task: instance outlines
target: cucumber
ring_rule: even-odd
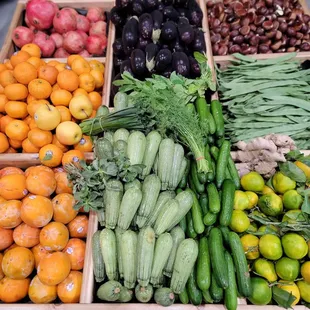
[[[184,232],[185,233],[187,229],[186,216],[184,216],[180,222],[179,225]]]
[[[234,182],[232,180],[226,179],[223,183],[222,189],[221,202],[221,214],[220,212],[219,222],[221,226],[229,226],[231,220],[233,209],[234,204],[235,186]]]
[[[107,106],[103,105],[101,105],[97,110],[96,117],[103,116],[108,116],[110,112],[109,113],[109,108]]]
[[[186,236],[190,238],[196,238],[197,236],[197,234],[194,228],[191,212],[188,212],[186,216],[187,228],[186,232]]]
[[[133,297],[133,291],[123,286],[121,289],[120,294],[118,300],[119,302],[126,303],[131,301]]]
[[[231,145],[229,141],[227,140],[225,140],[220,148],[218,157],[216,165],[216,183],[218,188],[221,188],[223,182],[225,178],[225,175],[228,164],[228,159],[230,155],[230,151]]]
[[[209,183],[206,188],[207,190],[208,197],[209,203],[208,202],[209,210],[209,211],[215,214],[219,213],[221,209],[220,197],[217,189],[214,183]]]
[[[218,302],[222,301],[222,300],[224,296],[224,292],[223,288],[219,286],[216,279],[214,274],[213,273],[211,277],[210,294],[212,298],[213,298],[214,302],[218,303]]]
[[[224,255],[224,249],[222,235],[220,229],[215,227],[211,229],[209,236],[209,248],[211,260],[212,270],[218,284],[221,288],[226,289],[228,286],[228,271],[227,266]]]
[[[185,287],[183,291],[178,295],[179,299],[180,300],[182,304],[187,304],[189,303],[189,299],[186,287]]]
[[[217,100],[212,100],[211,103],[211,112],[213,116],[216,126],[216,127],[215,135],[218,137],[223,137],[224,135],[224,119],[222,111],[222,107],[221,103]]]
[[[203,218],[208,212],[208,197],[206,193],[204,193],[200,195],[199,199],[199,203],[201,207]]]
[[[146,303],[150,301],[153,295],[153,288],[150,284],[143,286],[142,286],[139,284],[138,284],[135,289],[135,296],[139,302]]]
[[[224,295],[224,302],[227,309],[228,310],[236,310],[238,301],[237,300],[237,287],[235,273],[235,269],[234,265],[233,260],[230,254],[226,251],[225,254],[225,258],[227,263],[228,271],[228,279],[229,285],[227,289],[225,290]]]
[[[202,302],[202,294],[200,290],[197,285],[196,280],[196,268],[194,267],[191,272],[188,280],[186,286],[190,302],[194,305],[200,305]]]
[[[205,290],[207,291],[202,291],[203,301],[204,299],[205,304],[212,304],[213,302],[213,300],[209,290]]]
[[[142,132],[138,131],[134,131],[129,135],[127,143],[127,157],[129,158],[131,165],[142,164],[143,159],[146,147],[146,138]]]
[[[222,234],[224,244],[228,249],[229,247],[229,237],[230,229],[226,226],[219,226],[220,229]]]
[[[196,114],[196,110],[194,104],[192,103],[188,103],[186,106],[187,109],[195,115]]]
[[[168,138],[167,138],[161,141],[159,148],[157,170],[158,168],[158,175],[161,180],[162,184],[161,190],[167,190],[172,168],[174,156],[175,145],[173,140]]]
[[[206,144],[204,152],[205,159],[211,164],[212,170],[213,171],[208,172],[207,175],[207,181],[212,182],[214,179],[215,174],[215,170],[213,166],[212,165],[212,160],[210,152],[210,148],[208,144]]]
[[[129,131],[128,130],[124,128],[119,128],[121,129],[116,130],[113,136],[113,139],[114,143],[120,140],[127,142],[128,140],[129,135]]]
[[[205,291],[209,289],[211,281],[211,266],[209,250],[208,241],[206,237],[204,237],[199,240],[199,250],[197,264],[197,284],[200,290]]]
[[[217,220],[218,215],[209,211],[208,211],[206,215],[204,216],[203,221],[206,226],[212,226]]]
[[[121,92],[117,92],[114,97],[113,100],[114,107],[114,111],[118,111],[127,108],[128,104],[128,95],[125,93]]]
[[[184,173],[178,185],[179,188],[184,189],[186,188],[187,184],[187,177]]]
[[[230,232],[229,235],[230,246],[236,271],[238,287],[239,288],[239,292],[242,296],[247,297],[251,296],[252,292],[252,287],[250,277],[250,273],[243,247],[239,237],[237,233],[233,232]]]
[[[211,111],[210,105],[207,105],[207,114],[208,122],[209,132],[212,136],[216,131],[216,125],[213,115],[212,116],[210,109]]]
[[[175,296],[173,292],[170,288],[165,287],[161,287],[163,288],[160,288],[155,291],[154,298],[155,302],[160,305],[165,307],[169,306],[173,304],[175,300]]]
[[[109,281],[105,283],[100,286],[97,292],[97,297],[102,300],[107,301],[117,301],[119,298],[122,286],[119,282],[112,280]]]
[[[203,193],[205,189],[204,184],[200,183],[199,178],[198,180],[197,164],[193,162],[192,162],[191,166],[191,170],[190,173],[192,181],[193,181],[194,187],[198,194],[199,193]]]
[[[198,179],[200,183],[205,184],[207,181],[207,174],[203,173],[198,173]]]
[[[193,223],[194,229],[195,230],[197,234],[199,234],[203,233],[205,228],[204,226],[202,212],[200,205],[195,193],[193,192],[191,192],[193,199],[193,203],[191,209]],[[188,190],[189,192],[189,189]]]
[[[231,156],[232,155],[229,155],[228,162],[228,169],[231,177],[235,185],[236,189],[239,189],[240,187],[240,179],[238,171],[234,162]]]

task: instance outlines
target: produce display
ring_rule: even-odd
[[[45,166],[34,166],[28,168],[24,171],[15,167],[7,167],[0,170],[0,257],[1,261],[0,276],[0,301],[6,303],[12,303],[24,301],[29,301],[42,304],[54,302],[73,303],[79,302],[82,282],[87,231],[88,227],[88,215],[73,209],[75,201],[72,192],[72,188],[67,179],[67,175],[62,167],[52,169]]]
[[[230,54],[239,53],[246,55],[253,54],[278,53],[287,52],[310,51],[310,16],[305,14],[300,2],[293,0],[282,0],[276,1],[270,0],[236,1],[214,1],[212,0],[207,2],[208,17],[212,46],[213,54],[221,56]]]
[[[12,34],[12,39],[16,47],[20,49],[25,45],[31,43],[37,44],[41,48],[42,57],[66,58],[72,54],[78,54],[84,57],[99,56],[103,56],[107,45],[107,27],[105,11],[98,7],[91,7],[88,11],[82,10],[79,11],[72,8],[66,7],[60,9],[57,4],[50,0],[29,0],[26,5],[24,21],[25,25],[16,27]]]

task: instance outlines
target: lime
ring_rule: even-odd
[[[300,259],[307,255],[308,251],[308,246],[304,238],[296,233],[286,233],[282,238],[282,243],[283,249],[285,253],[289,258],[296,259]]]
[[[305,301],[305,302],[310,303],[310,283],[308,283],[304,281],[299,281],[298,280],[297,285],[299,289],[301,298]]]
[[[272,282],[276,281],[278,277],[277,276],[273,262],[267,260],[262,258],[258,258],[254,263],[253,265],[253,269],[257,274],[266,279],[270,282]]]
[[[249,199],[246,193],[242,191],[238,190],[235,191],[234,200],[234,209],[237,210],[244,210],[249,208],[250,204],[250,203]]]
[[[304,172],[308,180],[310,177],[310,167],[304,163],[300,162],[301,161],[296,161],[295,164],[297,166]]]
[[[287,257],[282,257],[281,259],[277,261],[275,266],[277,275],[282,279],[285,280],[289,281],[293,281],[298,277],[300,266],[299,261],[294,259],[291,259]]]
[[[289,190],[283,194],[283,204],[285,208],[289,210],[298,209],[300,208],[303,202],[303,197],[295,190]]]
[[[277,235],[278,232],[278,228],[276,226],[272,225],[263,225],[259,227],[258,232],[261,232],[267,234],[272,234]]]
[[[278,285],[277,286],[282,289],[292,294],[296,298],[294,302],[293,302],[291,306],[293,306],[297,304],[299,302],[300,298],[300,294],[299,290],[297,286],[294,282],[289,282],[281,280],[280,280]]]
[[[272,193],[261,196],[259,199],[258,204],[258,205],[261,211],[265,214],[271,216],[276,216],[280,214],[283,210],[283,206],[281,198],[277,195],[273,193]]]
[[[242,176],[241,180],[241,184],[244,190],[248,191],[261,192],[263,189],[265,183],[263,177],[259,174],[256,172],[250,172]]]
[[[258,249],[259,239],[259,238],[254,235],[250,234],[245,234],[247,235],[244,235],[240,238],[244,251],[246,255],[247,259],[251,260],[256,259],[258,258],[260,254]]]
[[[262,255],[266,258],[272,260],[277,260],[282,257],[283,252],[280,239],[278,236],[271,234],[266,234],[261,237],[259,243],[259,250]]]
[[[293,189],[295,189],[296,185],[296,182],[283,174],[280,172],[276,172],[272,179],[272,184],[274,188],[277,193],[283,194],[287,191]]]
[[[292,224],[294,224],[300,222],[306,222],[307,220],[304,214],[301,210],[288,210],[284,215],[282,219],[282,222],[286,222]]]
[[[240,233],[245,231],[248,229],[250,225],[250,221],[245,212],[241,210],[233,210],[230,226],[231,229],[236,232]]]
[[[267,305],[271,301],[272,295],[272,290],[269,286],[267,281],[264,279],[257,277],[251,277],[252,293],[248,298],[252,304],[257,305]]]
[[[309,239],[307,243],[308,247],[308,258],[310,258],[310,241]]]
[[[246,209],[251,209],[256,206],[258,201],[258,197],[256,193],[250,191],[246,191],[245,193],[247,196],[249,200],[249,207]]]
[[[301,267],[301,274],[304,280],[310,284],[310,261],[306,261],[308,262],[303,263]]]
[[[257,232],[258,228],[257,230],[257,224],[254,222],[250,222],[250,225],[248,229],[247,228],[247,232]]]
[[[266,185],[265,184],[261,193],[263,194],[263,195],[271,193],[274,193],[273,189]]]

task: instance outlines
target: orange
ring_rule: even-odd
[[[59,63],[61,64],[58,64],[54,67],[59,71],[57,72],[61,72],[65,70],[66,68],[66,64],[64,63]]]
[[[57,286],[55,285],[47,285],[42,283],[39,278],[37,274],[32,280],[30,284],[28,294],[31,301],[36,304],[47,304],[53,302],[57,297]]]
[[[45,196],[43,197],[48,197],[55,191],[56,187],[56,181],[54,175],[49,173],[45,171],[37,171],[33,173],[26,177],[26,185],[27,189],[31,194]]]
[[[69,233],[68,229],[63,223],[57,222],[52,222],[43,227],[40,233],[40,243],[46,250],[51,251],[60,251],[64,249],[68,242],[69,238]]]
[[[50,98],[53,104],[53,105],[57,106],[61,105],[62,106],[69,106],[70,101],[72,98],[72,94],[68,91],[64,89],[60,89],[52,92]]]
[[[47,81],[51,84],[49,85],[53,85],[56,83],[58,74],[59,73],[57,69],[55,67],[47,65],[43,65],[45,66],[40,66],[38,69],[38,77]]]
[[[7,201],[7,200],[0,196],[0,203],[2,203],[6,201]],[[0,249],[0,251],[1,251],[1,250]]]
[[[3,255],[4,254],[0,253],[0,280],[2,280],[5,276],[3,272],[2,268],[1,264],[2,266]]]
[[[0,126],[1,132],[5,133],[6,126],[12,121],[14,120],[13,118],[7,115],[6,115],[2,117],[1,116],[0,122]]]
[[[38,99],[34,97],[30,94],[28,94],[27,99],[27,104],[29,104],[34,101]]]
[[[67,59],[67,63],[71,68],[72,66],[72,64],[75,59],[80,59],[84,60],[82,56],[75,54],[70,55]]]
[[[88,118],[89,119],[96,117],[97,111],[95,110],[94,109]]]
[[[11,62],[8,58],[7,60],[5,60],[4,64],[6,65],[7,69],[12,70],[13,70],[13,67]]]
[[[88,217],[85,215],[77,215],[68,225],[69,233],[71,238],[86,238],[88,229]]]
[[[9,200],[0,204],[0,227],[8,229],[17,227],[22,221],[21,218],[21,208],[22,202],[18,200]]]
[[[67,174],[65,171],[58,171],[60,172],[55,172],[56,186],[56,188],[55,193],[58,194],[65,193],[72,194],[73,190],[72,189],[72,183],[68,181]]]
[[[51,132],[49,131],[42,130],[38,128],[33,128],[35,129],[31,129],[28,134],[28,138],[29,140],[35,147],[40,148],[52,142],[52,138],[53,136]]]
[[[47,62],[47,65],[51,66],[55,66],[54,67],[59,64],[60,64],[60,62],[56,60],[51,60]]]
[[[31,124],[32,117],[29,115],[27,115],[23,120],[29,127],[30,122]]]
[[[41,51],[39,46],[33,43],[29,43],[25,45],[21,48],[22,51],[29,52],[27,53],[31,56],[40,58],[41,56]]]
[[[33,96],[38,99],[47,99],[50,95],[52,91],[52,88],[49,82],[45,80],[41,79],[35,79],[31,81],[28,86],[29,93]]]
[[[98,92],[94,91],[88,94],[88,96],[93,106],[93,109],[96,110],[102,105],[102,97]]]
[[[79,150],[83,152],[92,152],[93,146],[93,144],[90,136],[83,135],[81,140],[76,144],[74,145],[74,149]]]
[[[52,91],[58,90],[61,89],[59,85],[57,83],[52,86]]]
[[[0,300],[4,302],[5,303],[14,303],[19,301],[27,296],[30,280],[29,278],[25,279],[15,280],[17,279],[11,279],[8,277],[4,277],[0,282]]]
[[[9,146],[10,148],[9,142],[5,134],[1,132],[0,133],[0,153],[3,153],[8,150]]]
[[[1,227],[0,228],[0,250],[2,251],[9,247],[13,244],[13,230],[9,229],[5,229]]]
[[[18,149],[22,147],[22,141],[13,139],[9,139],[9,142],[10,146],[14,148],[14,149]]]
[[[40,58],[33,56],[31,56],[28,60],[27,58],[27,62],[31,64],[37,69],[42,65],[42,62]]]
[[[16,151],[13,147],[11,147],[4,153],[17,153],[17,149]]]
[[[78,75],[74,72],[70,70],[66,69],[64,70],[58,74],[57,81],[57,82],[60,87],[61,88],[69,91],[72,92],[78,88],[80,83]]]
[[[25,171],[25,173],[24,173],[26,178],[32,174],[36,174],[38,172],[43,171],[50,174],[52,176],[54,176],[54,173],[52,169],[43,165],[38,165],[40,166],[32,166],[28,167]]]
[[[5,176],[8,175],[12,175],[19,174],[24,175],[24,171],[19,168],[15,167],[5,167],[0,170],[0,178]]]
[[[7,70],[7,69],[6,65],[1,63],[0,66],[0,72]]]
[[[0,94],[4,94],[4,88],[0,83]]]
[[[39,244],[39,238],[40,230],[41,229],[32,227],[24,223],[22,223],[14,229],[13,233],[13,237],[14,241],[18,246],[22,246],[28,248],[33,247]]]
[[[81,160],[85,160],[85,157],[83,153],[79,150],[71,150],[65,153],[64,154],[62,160],[62,165],[64,166],[67,164],[72,163],[75,165],[79,166],[79,164]]]
[[[9,200],[10,199],[21,199],[25,197],[28,193],[28,192],[26,188],[26,179],[24,175],[18,174],[14,174],[10,175],[6,175],[0,178],[0,196],[1,196],[5,199]]]
[[[63,106],[56,106],[56,108],[60,113],[61,117],[61,121],[59,122],[71,121],[72,117],[70,111],[67,107]]]
[[[5,113],[13,118],[25,118],[28,114],[27,108],[27,104],[25,102],[19,101],[8,101],[5,106]]]
[[[40,243],[36,245],[30,250],[33,252],[33,253],[35,261],[35,268],[37,268],[40,261],[40,260],[48,254],[51,252],[47,251]]]
[[[80,299],[80,294],[81,292],[83,275],[82,272],[76,271],[71,271],[66,279],[60,283],[57,287],[57,294],[60,300],[64,303],[78,303]]]
[[[87,96],[88,95],[87,91],[82,88],[80,88],[76,89],[73,93],[73,96],[82,95],[86,95]]]
[[[74,59],[71,65],[72,71],[74,71],[76,74],[81,75],[83,73],[89,73],[91,70],[91,68],[88,62],[83,58],[78,57]]]
[[[52,144],[53,144],[58,147],[64,152],[67,152],[68,151],[68,147],[60,143],[58,139],[57,138],[56,134],[54,134],[53,137]]]
[[[33,128],[38,128],[38,126],[36,124],[35,120],[32,118],[29,123],[29,126],[30,130],[35,129]]]
[[[28,52],[24,51],[20,51],[18,52],[13,54],[10,59],[10,62],[13,68],[18,64],[25,61],[30,58],[30,54]]]
[[[43,284],[50,285],[56,285],[60,283],[67,278],[70,272],[71,266],[70,259],[66,253],[56,252],[49,254],[43,258],[42,258],[40,262],[37,270],[37,274],[40,280]]]
[[[96,89],[101,88],[104,84],[104,77],[102,73],[98,70],[91,70],[90,73],[93,77],[95,81],[95,87]]]
[[[56,167],[60,165],[62,160],[63,152],[60,148],[53,144],[47,144],[40,149],[39,154],[39,158],[41,163],[49,167]],[[52,188],[54,189],[53,192],[56,188],[56,180],[54,177],[55,181],[55,187]]]
[[[84,262],[85,254],[86,243],[82,240],[78,238],[73,238],[68,241],[68,242],[66,246],[63,251],[64,252],[68,254],[71,262],[71,269],[74,270],[82,270],[84,266]]]
[[[3,112],[5,112],[5,105],[8,101],[8,99],[4,94],[0,94],[0,110],[1,114]]]
[[[40,149],[41,148],[36,147],[29,139],[30,138],[26,138],[26,139],[22,141],[22,145],[23,153],[38,153]]]
[[[79,77],[79,82],[80,80],[79,86],[88,92],[92,92],[95,88],[95,80],[93,76],[89,73],[82,73]]]
[[[5,70],[0,73],[0,83],[4,88],[9,85],[16,83],[17,81],[14,76],[12,70]]]
[[[28,133],[30,129],[28,125],[23,121],[19,120],[13,120],[7,124],[5,128],[5,133],[9,138],[19,140],[21,141],[27,138]],[[3,119],[2,117],[1,121]]]
[[[27,111],[31,117],[34,117],[34,115],[36,111],[40,106],[45,105],[50,103],[47,100],[43,99],[39,100],[34,100],[29,103],[28,103],[27,107]]]
[[[23,221],[27,224],[32,227],[43,227],[49,223],[53,216],[53,208],[51,200],[45,197],[37,195],[30,195],[23,199],[21,210],[21,217]]]
[[[23,100],[27,98],[28,94],[28,90],[26,86],[22,84],[14,83],[13,84],[7,85],[4,90],[4,93],[9,100]]]
[[[4,250],[6,251],[2,252],[5,254],[5,253],[14,248],[18,247],[19,246],[15,243],[14,242],[11,246]]]
[[[32,251],[27,248],[18,246],[11,249],[5,253],[2,262],[2,268],[5,275],[10,278],[19,280],[27,278],[32,272],[34,268],[34,257]]]
[[[23,62],[22,62],[16,65],[13,71],[13,74],[15,78],[18,82],[26,85],[29,84],[30,81],[37,78],[38,74],[37,75],[37,70],[34,65],[33,65],[27,61]]]
[[[75,204],[75,200],[72,194],[64,193],[62,193],[55,196],[52,201],[54,213],[53,216],[53,220],[56,222],[60,222],[64,224],[68,224],[70,222],[77,216],[78,212],[78,211],[74,209]]]
[[[105,68],[103,64],[104,63],[102,63],[97,60],[93,59],[94,60],[90,60],[89,63],[90,66],[92,70],[97,70],[101,72],[103,74],[104,74]]]

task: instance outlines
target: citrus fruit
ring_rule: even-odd
[[[278,277],[277,276],[273,262],[267,260],[263,258],[260,258],[256,259],[253,265],[253,269],[257,274],[266,279],[270,282],[272,282],[276,281]]]
[[[307,220],[304,214],[301,210],[288,210],[284,215],[282,219],[282,222],[286,222],[292,224],[294,224],[300,222],[306,222]]]
[[[272,234],[277,235],[278,231],[277,227],[273,225],[263,225],[259,227],[258,232],[263,232],[265,234]]]
[[[297,284],[300,294],[301,297],[305,302],[310,303],[310,283],[308,283],[305,281],[298,281]]]
[[[293,302],[291,306],[293,306],[297,304],[299,302],[300,298],[300,294],[299,290],[297,286],[294,282],[289,282],[281,280],[280,279],[278,286],[280,288],[290,293],[296,298],[294,302]]]
[[[249,209],[250,205],[250,202],[248,197],[246,193],[242,191],[238,190],[235,191],[234,202],[234,209],[237,210],[242,210]]]
[[[266,215],[272,216],[276,216],[280,214],[283,210],[283,206],[281,198],[277,195],[273,193],[269,193],[271,194],[267,194],[260,197],[258,201],[258,205],[261,211]]]
[[[255,193],[251,191],[246,191],[245,193],[247,196],[249,200],[249,207],[246,209],[251,209],[257,205],[258,201],[258,195]]]
[[[57,286],[57,294],[60,300],[64,303],[78,303],[80,298],[80,294],[82,285],[82,280],[83,276],[82,272],[78,271],[71,271],[67,278]]]
[[[269,286],[267,281],[261,278],[257,277],[251,277],[252,290],[252,294],[247,298],[251,301],[250,302],[256,305],[266,305],[271,301],[272,295],[272,291],[270,287]]]
[[[245,212],[241,210],[233,210],[230,226],[231,229],[236,232],[240,233],[245,231],[248,229],[250,225],[250,221]]]
[[[0,282],[0,298],[2,302],[7,303],[14,303],[26,297],[27,296],[30,280],[29,278],[17,280],[18,279],[12,279],[8,277],[4,277]]]
[[[272,179],[272,184],[276,192],[282,194],[289,190],[295,189],[296,186],[296,182],[292,180],[288,177],[284,175],[284,174],[280,172],[276,172]]]
[[[300,208],[303,202],[303,197],[295,190],[289,190],[283,194],[283,204],[285,208],[289,210],[298,209]]]
[[[33,303],[40,304],[45,304],[50,303],[56,299],[57,297],[57,286],[55,285],[47,285],[42,283],[39,278],[37,274],[31,281],[28,294],[30,299]]]
[[[264,185],[263,189],[261,193],[261,194],[266,195],[264,194],[274,193],[273,189],[266,185]]]
[[[289,258],[296,259],[300,259],[307,255],[308,251],[308,246],[304,238],[296,233],[286,233],[282,238],[282,243],[283,249],[285,253]]]
[[[262,176],[256,172],[252,171],[242,176],[241,180],[241,184],[244,190],[248,191],[261,192],[263,189],[265,184],[264,180]]]
[[[303,263],[301,267],[301,274],[304,280],[310,284],[310,261],[306,261],[308,262]]]
[[[266,234],[261,237],[259,243],[259,250],[262,255],[266,258],[272,260],[277,260],[282,257],[283,252],[280,239],[278,236],[271,234]]]
[[[300,265],[298,261],[298,260],[287,258],[289,257],[282,257],[281,259],[277,261],[275,266],[277,275],[282,279],[288,281],[294,281],[297,277],[299,273]]]
[[[260,254],[258,250],[259,238],[254,235],[248,234],[244,235],[240,238],[244,250],[246,255],[247,259],[251,259],[250,260],[258,258]]]

